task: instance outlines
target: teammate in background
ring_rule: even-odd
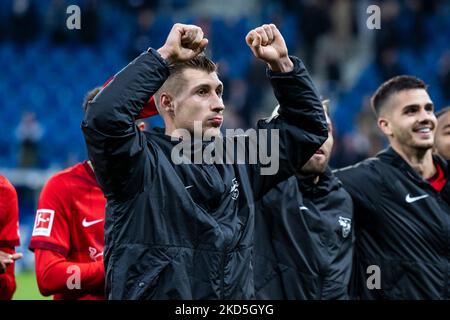
[[[93,299],[97,300],[104,299],[104,273],[103,258],[104,236],[104,213],[106,201],[102,192],[96,181],[92,165],[88,160],[57,173],[48,180],[40,195],[33,232],[30,244],[30,249],[35,252],[35,264],[37,281],[40,292],[45,296],[54,295],[54,299]],[[86,96],[83,105],[85,113],[89,103],[102,88],[98,87],[90,91]]]
[[[292,175],[294,165],[304,164],[324,142],[327,136],[325,117],[319,98],[304,65],[298,58],[290,57],[282,35],[274,25],[264,25],[249,32],[246,40],[254,55],[267,64],[269,76],[280,104],[280,117],[259,122],[258,128],[268,129],[270,137],[274,129],[279,129],[279,171],[271,176],[261,174],[261,163],[253,164],[221,163],[177,164],[172,159],[172,151],[180,141],[180,128],[193,134],[195,121],[202,123],[202,132],[206,137],[201,146],[206,148],[225,141],[219,138],[224,107],[222,99],[223,86],[217,75],[215,64],[201,53],[208,42],[199,26],[175,24],[170,32],[164,45],[158,50],[150,49],[120,71],[91,103],[82,125],[90,157],[93,162],[98,180],[108,200],[105,227],[105,240],[106,291],[109,299],[250,299],[254,297],[253,264],[254,224],[254,201],[281,181]],[[145,133],[140,132],[134,122],[146,102],[153,95],[165,123],[165,131],[156,129]],[[261,138],[267,143],[271,137]]]
[[[351,272],[354,240],[352,227],[353,207],[352,200],[328,166],[333,146],[332,124],[328,112],[328,100],[323,103],[329,130],[327,140],[305,165],[297,171],[296,175],[279,184],[262,198],[257,205],[255,251],[257,259],[254,266],[255,274],[256,299],[349,299],[348,288]]]
[[[41,193],[30,247],[35,253],[35,261],[37,281],[39,289],[43,295],[54,295],[54,299],[104,299],[104,273],[103,258],[104,236],[104,213],[106,201],[101,190],[98,185],[90,161],[84,161],[60,172],[51,177],[44,187]],[[90,103],[103,87],[96,87],[87,94],[82,105],[85,113]],[[147,104],[144,108],[141,116],[152,113],[154,104]],[[142,131],[145,127],[145,122],[139,121],[138,126]]]
[[[449,161],[450,159],[450,107],[446,107],[438,112],[436,115],[438,123],[435,135],[435,152]]]
[[[433,104],[427,92],[427,87],[423,81],[411,76],[397,76],[383,83],[373,95],[371,102],[377,117],[378,126],[389,140],[390,146],[375,157],[363,161],[353,166],[339,170],[336,174],[352,197],[354,204],[356,242],[355,247],[356,260],[352,280],[355,298],[366,299],[450,299],[450,280],[448,273],[450,266],[450,186],[448,180],[448,162],[437,156],[433,156],[434,133],[437,125]]]
[[[22,253],[15,253],[15,247],[20,244],[19,234],[18,213],[18,200],[16,190],[6,178],[0,175],[0,300],[11,300],[16,289],[16,285],[14,271],[14,262],[22,257]]]

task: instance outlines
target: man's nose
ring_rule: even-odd
[[[419,117],[419,122],[429,121],[433,121],[434,115],[435,114],[431,111],[424,109],[426,108],[421,108],[421,109],[418,115]]]
[[[211,109],[214,111],[219,113],[223,111],[225,108],[223,101],[223,99],[221,97],[217,96],[212,103],[212,105]]]

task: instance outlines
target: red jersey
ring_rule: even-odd
[[[19,245],[18,207],[18,200],[16,190],[6,178],[0,175],[0,251],[8,253],[15,253],[15,246]],[[0,300],[11,299],[16,288],[14,273],[14,263],[6,268],[6,272],[0,275]]]
[[[19,245],[19,235],[18,212],[18,201],[17,194],[15,189],[9,181],[4,177],[0,175],[0,247],[6,247],[13,248]]]
[[[58,257],[65,257],[66,262],[77,262],[79,266],[86,266],[90,263],[98,262],[97,266],[103,268],[104,226],[104,213],[106,200],[97,182],[93,171],[89,164],[85,161],[62,171],[51,177],[44,187],[40,195],[30,246],[30,250],[39,249],[49,250],[58,253]],[[66,281],[71,274],[68,270],[59,281],[65,290],[55,295],[54,299],[103,299],[103,280],[101,285],[97,284],[97,289],[85,286],[81,279],[81,288],[76,288],[71,291],[66,289]],[[47,259],[36,259],[36,271],[46,269],[48,263]],[[105,276],[102,269],[101,277]],[[49,281],[54,281],[51,276]],[[37,254],[36,258],[42,256]]]
[[[441,191],[444,187],[447,181],[447,178],[444,171],[441,167],[436,161],[435,164],[434,162],[437,171],[435,175],[432,178],[428,179],[428,181],[431,185],[437,192],[441,192]]]

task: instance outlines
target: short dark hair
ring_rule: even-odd
[[[436,118],[438,119],[445,114],[450,111],[450,106],[446,107],[442,109],[438,112],[436,114]]]
[[[171,76],[181,72],[185,69],[194,69],[204,71],[208,73],[217,72],[217,65],[203,53],[196,56],[190,60],[183,62],[178,62],[170,65],[169,68]]]
[[[103,88],[100,86],[93,89],[92,89],[85,95],[82,106],[83,108],[83,112],[84,110],[85,114],[89,106],[89,104],[101,90]]]
[[[371,99],[371,104],[372,108],[377,116],[379,116],[380,110],[385,103],[392,95],[401,91],[407,90],[418,89],[424,89],[426,90],[428,86],[420,79],[416,77],[408,75],[402,75],[400,76],[396,76],[388,80],[381,85],[376,91],[373,95]]]

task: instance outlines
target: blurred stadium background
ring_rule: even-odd
[[[27,249],[32,229],[37,199],[42,186],[52,173],[87,158],[80,127],[82,112],[81,105],[85,94],[89,89],[102,84],[129,61],[150,46],[157,48],[161,46],[173,23],[178,22],[200,25],[210,41],[207,52],[220,64],[220,75],[225,85],[225,128],[248,128],[260,117],[269,115],[276,103],[269,85],[264,76],[264,65],[254,60],[243,39],[249,30],[264,23],[274,22],[281,30],[291,53],[303,58],[324,98],[330,98],[335,140],[333,167],[342,167],[373,155],[383,147],[385,142],[375,126],[369,103],[369,97],[382,81],[394,75],[406,73],[420,77],[428,83],[437,111],[450,103],[450,1],[420,0],[355,1],[349,0],[246,0],[210,1],[188,0],[147,1],[143,0],[1,0],[0,5],[0,172],[11,180],[19,194],[22,251],[26,255],[17,265],[18,288],[15,299],[40,299],[33,273],[34,257]],[[67,30],[66,25],[66,8],[73,3],[81,7],[81,30]],[[368,30],[366,23],[370,15],[365,11],[372,3],[381,7],[381,30]],[[147,125],[162,126],[162,120],[155,116]]]

